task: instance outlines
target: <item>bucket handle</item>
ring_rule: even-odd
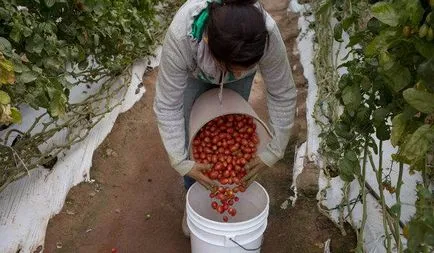
[[[252,249],[245,248],[245,247],[234,240],[235,239],[229,238],[229,240],[233,242],[235,244],[241,248],[246,251],[256,251],[261,249],[263,239],[262,238],[261,245],[259,247]]]

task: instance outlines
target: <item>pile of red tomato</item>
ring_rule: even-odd
[[[192,153],[194,160],[200,163],[208,164],[212,164],[212,168],[201,172],[213,180],[218,180],[221,186],[214,188],[210,194],[211,201],[211,207],[221,214],[225,212],[234,217],[237,212],[233,205],[240,200],[235,194],[245,191],[245,186],[242,180],[247,173],[245,167],[250,160],[256,157],[257,146],[259,142],[259,138],[256,132],[256,125],[252,117],[246,115],[236,114],[230,114],[215,118],[204,126],[200,130],[193,140]],[[225,215],[222,220],[227,222],[229,218]]]

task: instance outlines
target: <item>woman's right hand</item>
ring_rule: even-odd
[[[213,190],[212,189],[215,185],[216,187],[216,183],[212,180],[202,173],[202,170],[212,169],[212,165],[208,164],[195,163],[193,167],[187,174],[187,176],[191,177],[202,185],[209,190]]]

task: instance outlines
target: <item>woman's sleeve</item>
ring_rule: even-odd
[[[269,35],[269,43],[264,55],[259,64],[260,71],[263,77],[267,89],[267,103],[270,120],[270,125],[273,136],[265,151],[259,154],[260,159],[266,164],[271,167],[279,160],[283,158],[290,135],[290,130],[294,123],[294,118],[297,94],[287,54],[286,48],[276,23]]]
[[[190,50],[189,50],[186,36],[179,37],[174,30],[169,28],[164,40],[156,87],[156,92],[154,102],[154,109],[158,124],[158,128],[165,148],[168,154],[171,166],[180,174],[184,175],[190,171],[194,165],[194,161],[188,160],[188,152],[186,148],[185,131],[185,124],[183,106],[183,95],[186,87],[186,83],[188,72],[188,65]]]

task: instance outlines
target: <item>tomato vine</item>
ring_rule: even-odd
[[[138,58],[152,54],[157,41],[161,36],[168,21],[155,19],[158,15],[165,16],[173,11],[172,7],[176,2],[161,0],[136,1],[122,0],[35,0],[28,1],[19,0],[0,0],[0,9],[0,124],[6,125],[20,121],[19,105],[26,104],[36,109],[41,108],[46,108],[52,117],[62,116],[68,109],[68,102],[69,92],[71,88],[82,83],[94,83],[104,78],[118,75],[128,65]]]
[[[100,122],[111,111],[122,103],[131,80],[130,66],[139,58],[151,56],[164,35],[165,30],[181,1],[157,0],[136,1],[128,0],[0,0],[0,130],[7,129],[3,131],[0,140],[0,192],[12,182],[28,174],[30,170],[40,167],[51,169],[64,152],[87,137],[94,126]],[[36,109],[46,109],[33,122],[28,128],[21,131],[9,126],[21,121],[20,107],[30,106]],[[86,99],[78,103],[69,103],[69,93],[72,88],[79,85],[88,90],[97,83],[96,87]]]
[[[405,228],[412,232],[407,234],[408,242],[406,252],[428,252],[434,248],[434,209],[432,194],[427,190],[433,182],[434,173],[431,158],[434,151],[434,43],[433,39],[434,19],[432,12],[434,1],[404,0],[376,1],[357,1],[351,0],[341,1],[329,0],[314,4],[316,19],[323,22],[315,24],[316,33],[324,33],[324,25],[329,26],[329,32],[333,37],[332,41],[317,37],[319,48],[325,46],[324,56],[316,56],[317,80],[323,80],[327,74],[325,68],[334,68],[333,72],[342,71],[342,75],[333,74],[320,89],[320,97],[315,114],[320,115],[319,124],[322,129],[321,137],[323,141],[321,145],[321,152],[326,162],[326,172],[331,176],[339,175],[342,180],[348,183],[356,179],[360,183],[364,215],[358,239],[358,251],[363,251],[363,225],[366,220],[366,184],[365,171],[367,161],[374,168],[379,185],[380,199],[384,215],[385,244],[389,253],[392,249],[392,236],[398,253],[403,251],[399,225],[401,210],[400,194],[404,164],[408,165],[410,172],[419,171],[423,176],[423,182],[418,188],[419,195],[416,214],[413,219]],[[398,179],[394,185],[385,177],[382,165],[384,141],[389,141],[398,150],[391,158],[399,164]],[[348,54],[342,59],[336,59],[332,63],[328,58],[333,52],[333,43],[344,43],[344,32],[349,38],[346,47]],[[385,203],[383,192],[385,189],[396,195],[396,204],[389,208]],[[372,159],[371,152],[379,154],[380,160],[376,165]],[[338,60],[344,60],[342,64],[338,64]]]

